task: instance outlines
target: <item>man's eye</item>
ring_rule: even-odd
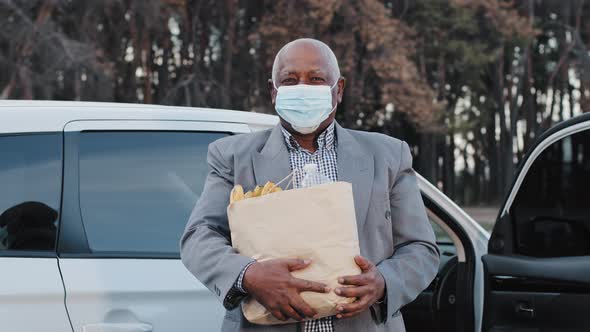
[[[324,80],[323,78],[319,77],[312,77],[311,80],[314,81],[319,82],[323,82]]]
[[[284,85],[290,84],[294,84],[295,83],[295,79],[291,78],[286,78],[288,79],[284,79],[281,83]]]

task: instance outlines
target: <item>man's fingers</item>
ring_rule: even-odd
[[[286,321],[287,319],[280,310],[276,309],[277,310],[273,310],[270,312],[274,315],[273,316],[282,321]]]
[[[340,296],[352,298],[361,297],[371,292],[371,288],[368,286],[362,286],[358,287],[340,287],[335,289],[335,293]]]
[[[364,274],[359,274],[361,275],[349,276],[338,277],[338,282],[343,285],[348,285],[361,286],[365,285],[369,282]]]
[[[293,308],[299,313],[303,314],[305,316],[310,318],[315,316],[318,313],[302,299],[301,296],[298,295],[291,298],[291,302],[290,303]]]
[[[351,313],[364,310],[368,307],[369,303],[368,302],[369,300],[367,296],[365,296],[352,303],[348,304],[339,304],[337,307],[337,311],[340,315],[341,314]]]
[[[363,310],[359,310],[359,311],[352,312],[344,314],[338,314],[335,316],[339,319],[343,318],[347,318],[355,316],[363,312]]]
[[[297,321],[299,321],[303,320],[304,317],[301,315],[293,308],[289,305],[284,305],[286,306],[281,307],[281,311],[285,317],[291,318]]]
[[[290,271],[294,271],[303,269],[307,267],[311,262],[310,260],[306,259],[287,259],[286,258],[285,263]]]
[[[365,272],[369,270],[373,267],[373,265],[370,261],[363,257],[359,255],[356,255],[354,259],[356,263],[361,269],[364,273]]]
[[[292,282],[293,287],[297,288],[299,292],[308,291],[316,292],[321,293],[326,293],[330,291],[330,288],[326,285],[322,283],[310,281],[304,279],[294,278],[293,277]]]

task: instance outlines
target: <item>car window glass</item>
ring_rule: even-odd
[[[445,231],[437,224],[434,221],[430,220],[431,225],[434,231],[437,243],[451,244],[453,243],[451,239]]]
[[[0,136],[0,251],[8,250],[37,251],[53,251],[55,246],[58,216],[61,193],[61,134],[38,134],[28,135]]]
[[[201,193],[208,170],[206,158],[209,143],[228,134],[222,133],[190,132],[83,132],[80,136],[79,154],[80,204],[83,222],[91,251],[95,252],[179,254],[179,240],[193,207]]]
[[[515,223],[516,249],[519,254],[538,257],[550,257],[590,255],[590,204],[588,203],[590,178],[590,131],[586,130],[566,137],[552,144],[539,155],[527,173],[511,208],[511,214]]]

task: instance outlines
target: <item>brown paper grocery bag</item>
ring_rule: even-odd
[[[294,277],[325,283],[332,289],[338,286],[337,277],[342,276],[359,274],[360,270],[354,261],[354,256],[360,253],[351,183],[333,182],[312,187],[283,191],[231,203],[227,210],[231,233],[232,245],[242,254],[260,261],[277,258],[292,258],[311,259],[312,263],[306,269],[292,272]],[[311,292],[302,292],[302,298],[318,312],[318,318],[336,315],[336,304],[353,301],[352,299],[339,297],[333,291],[327,294]],[[253,323],[265,325],[291,323],[295,321],[281,321],[277,319],[259,303],[251,298],[247,298],[242,304],[243,313],[247,320]]]

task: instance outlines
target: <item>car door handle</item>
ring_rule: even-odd
[[[153,330],[152,325],[144,323],[95,323],[93,324],[87,324],[83,326],[82,331],[85,332],[152,332]]]

